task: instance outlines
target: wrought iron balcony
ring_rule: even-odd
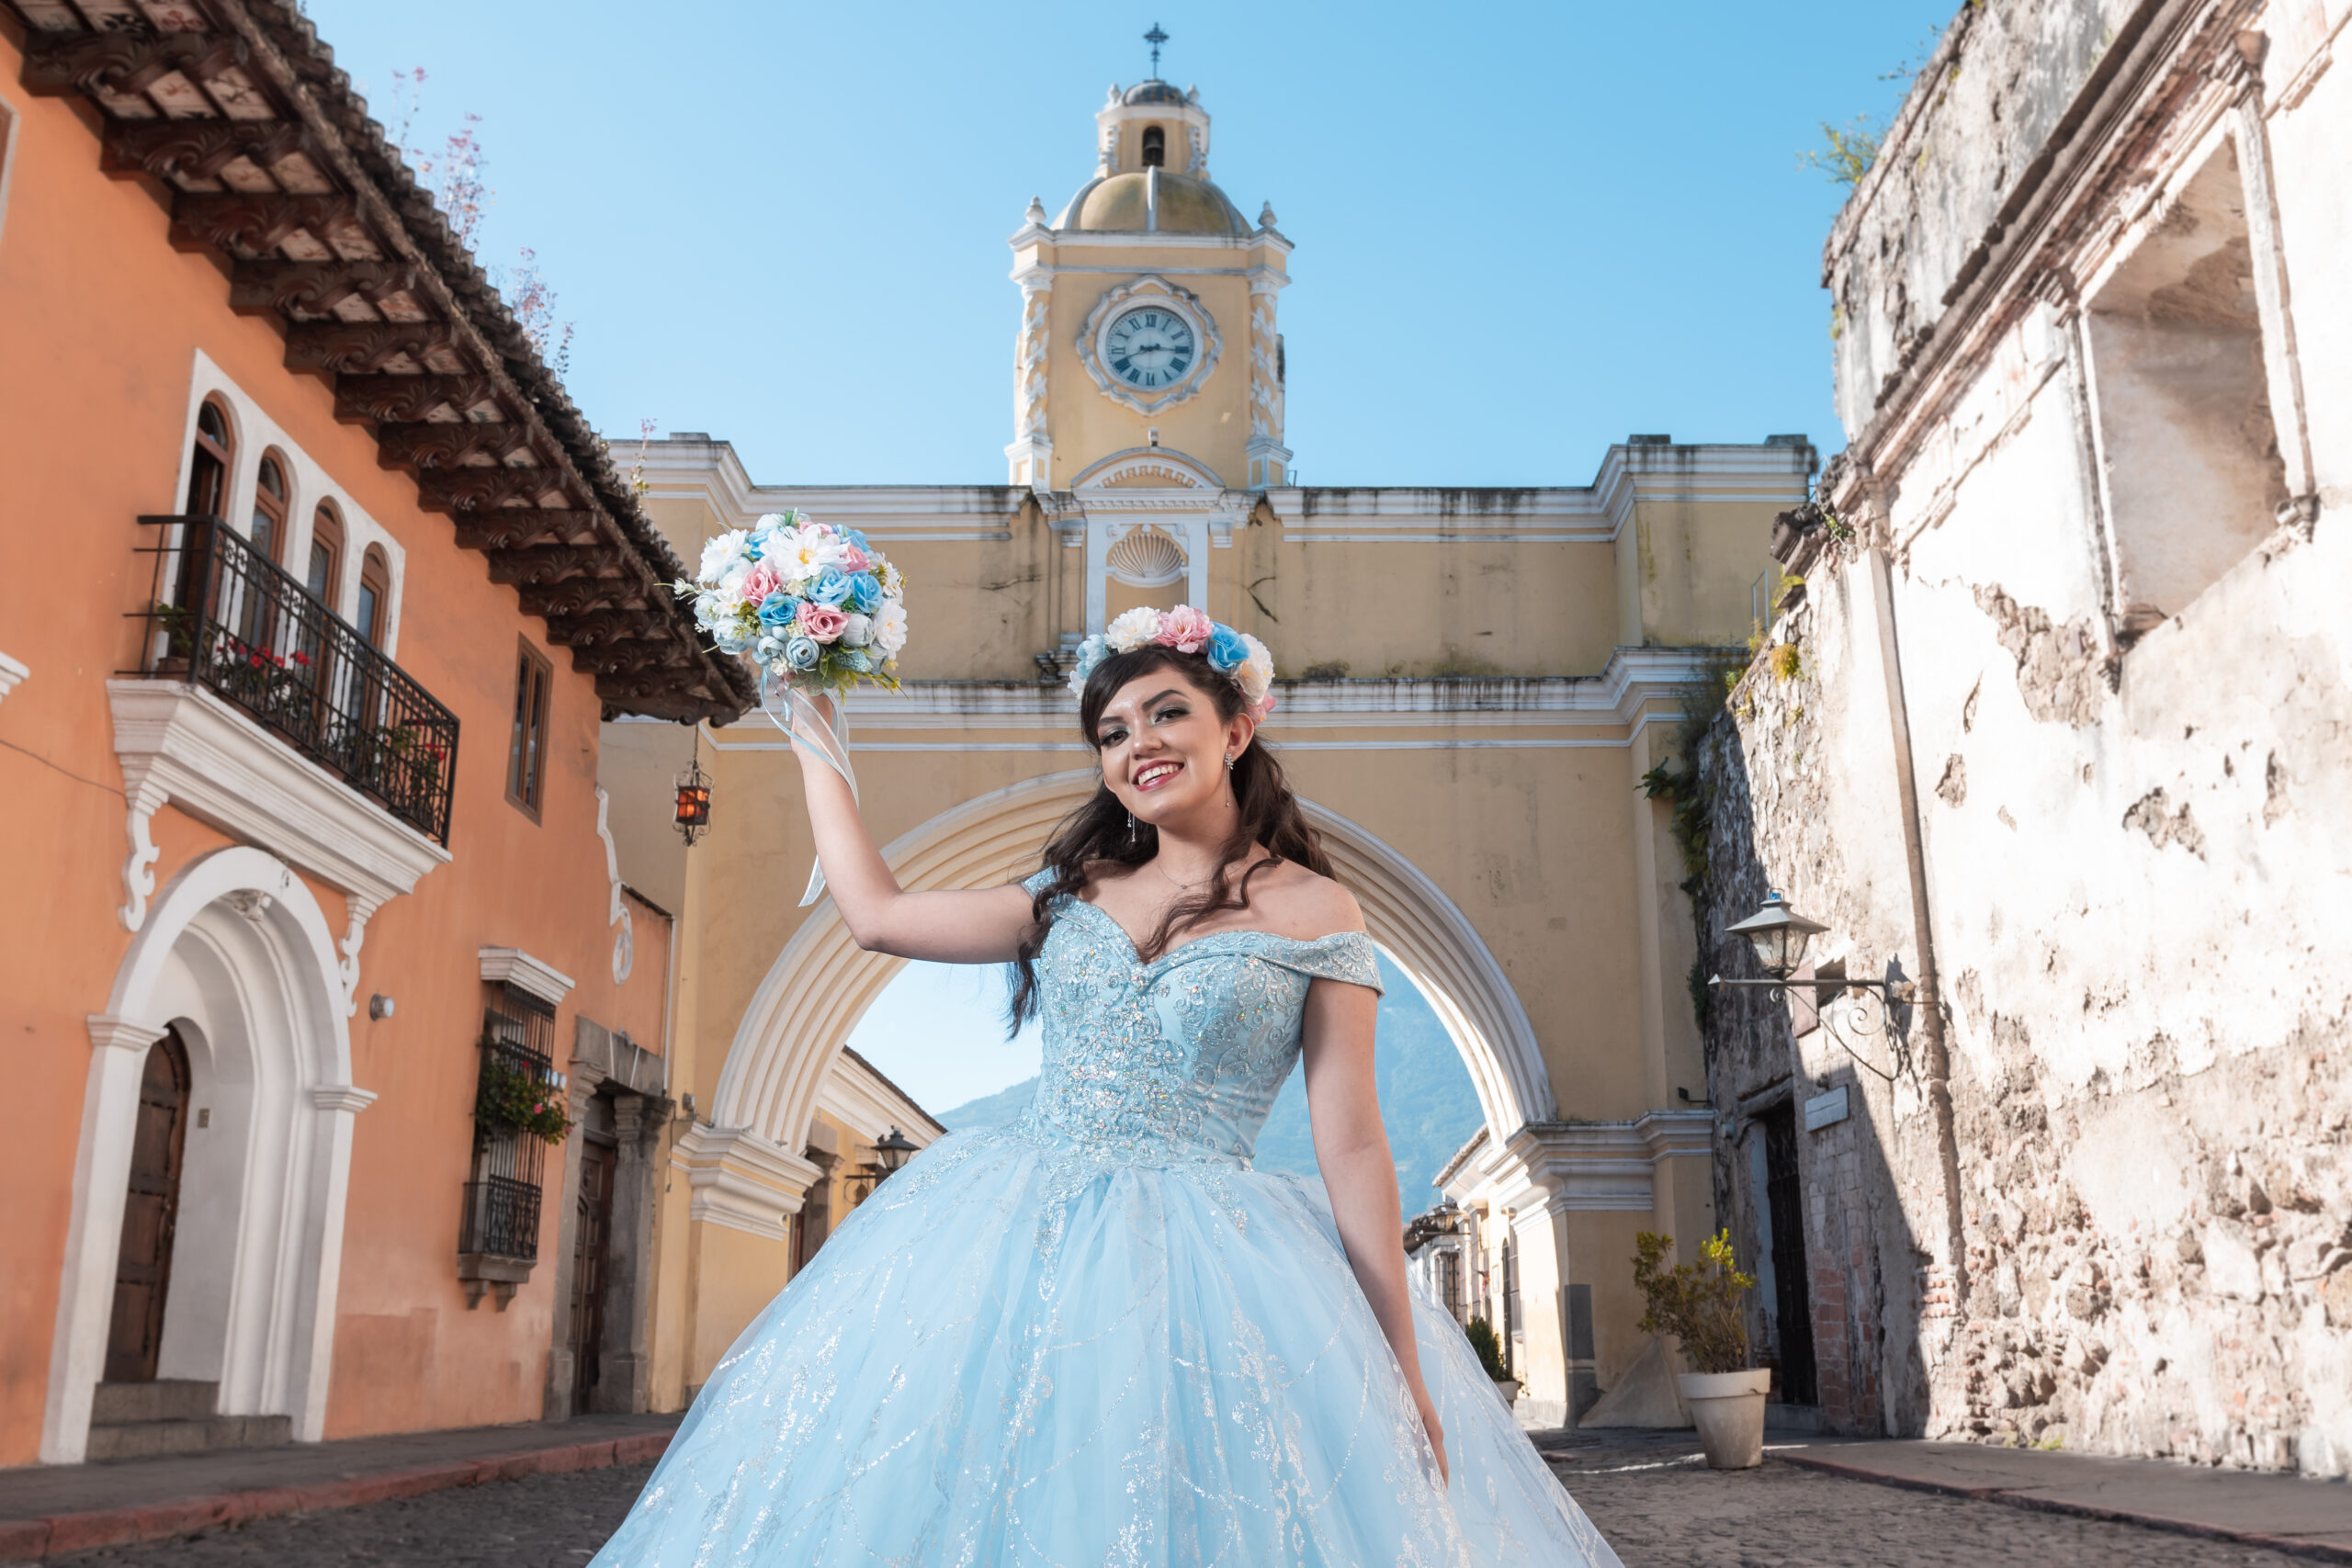
[[[146,552],[156,559],[139,674],[200,685],[243,711],[300,752],[402,821],[447,845],[458,728],[458,717],[283,569],[259,554],[234,530],[209,517],[146,516],[140,523],[166,531]]]

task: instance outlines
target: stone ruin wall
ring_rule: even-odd
[[[2346,822],[2352,821],[2352,643],[2325,605],[2352,602],[2352,549],[2286,539],[2255,557],[2106,676],[2083,667],[2068,612],[2024,603],[1997,579],[2002,552],[1945,578],[1928,547],[1893,578],[1951,1063],[1965,1254],[1956,1293],[1932,1274],[1945,1211],[1936,1132],[1917,1070],[1922,1019],[1906,1020],[1911,1070],[1890,1088],[1756,992],[1715,998],[1705,1034],[1718,1127],[1717,1198],[1736,1236],[1757,1235],[1750,1166],[1736,1136],[1742,1100],[1794,1073],[1797,1098],[1849,1084],[1854,1114],[1800,1141],[1823,1407],[1830,1426],[2342,1475],[2352,1461],[2352,1066],[2340,1043],[2352,996]],[[1754,976],[1754,959],[1722,929],[1753,911],[1768,886],[1831,928],[1815,950],[1860,973],[1917,972],[1869,563],[1833,558],[1817,568],[1697,748],[1708,802],[1702,962],[1727,976]]]

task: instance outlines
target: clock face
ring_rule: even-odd
[[[1198,359],[1196,338],[1192,324],[1174,310],[1160,305],[1147,305],[1128,310],[1113,322],[1102,341],[1102,358],[1113,375],[1128,386],[1147,391],[1171,387],[1186,378]]]

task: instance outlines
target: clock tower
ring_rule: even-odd
[[[1207,552],[1230,544],[1232,528],[1248,518],[1254,493],[1290,483],[1291,453],[1283,445],[1283,357],[1276,310],[1291,248],[1266,206],[1253,226],[1209,176],[1210,119],[1197,95],[1156,78],[1111,94],[1096,115],[1096,170],[1055,219],[1035,199],[1010,243],[1023,306],[1014,363],[1014,438],[1006,449],[1012,483],[1030,489],[1058,528],[1081,536],[1088,551],[1088,630],[1127,603],[1207,602]]]

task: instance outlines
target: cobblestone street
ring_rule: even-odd
[[[1694,1455],[1611,1454],[1555,1467],[1630,1568],[1972,1568],[2030,1563],[2048,1568],[2308,1568],[2309,1560],[2219,1540],[1844,1479],[1772,1461],[1754,1472],[1712,1472]]]
[[[1984,1568],[2027,1562],[2056,1568],[2299,1568],[2309,1560],[2222,1541],[1853,1481],[1770,1461],[1755,1472],[1713,1472],[1688,1451],[1688,1433],[1553,1453],[1555,1467],[1632,1568]],[[231,1563],[306,1568],[497,1563],[508,1568],[577,1568],[590,1558],[625,1513],[652,1468],[638,1465],[442,1491],[410,1500],[268,1520],[190,1540],[99,1551],[51,1560],[60,1563],[187,1568]]]

